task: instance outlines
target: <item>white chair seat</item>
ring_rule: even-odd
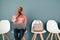
[[[51,33],[60,33],[60,30],[56,30],[54,31],[48,31]]]
[[[0,34],[3,34],[9,32],[10,28],[10,24],[8,20],[4,20],[0,21]]]
[[[60,33],[60,30],[59,30],[57,22],[54,20],[48,20],[47,25],[47,30],[50,32],[46,40],[48,40],[51,35],[51,40],[53,40],[53,35],[55,35],[56,40],[58,38],[60,40],[59,34],[57,33]]]
[[[60,33],[60,30],[59,30],[57,22],[54,20],[49,20],[47,23],[47,30],[51,33]]]
[[[42,32],[38,32],[30,31],[33,33],[37,33],[38,34],[47,32],[44,30]]]
[[[7,20],[1,20],[0,23],[0,34],[2,34],[2,36],[3,40],[5,40],[5,38],[6,36],[8,40],[10,40],[10,38],[7,33],[10,31],[10,22]]]
[[[46,32],[43,27],[43,24],[41,20],[34,20],[32,23],[32,25],[31,32],[34,33],[40,34],[41,33],[45,33]],[[32,30],[38,30],[36,29],[43,30],[42,32],[36,32]],[[34,26],[34,24],[37,24],[40,23],[39,26],[37,25]],[[35,29],[33,28],[36,27]]]

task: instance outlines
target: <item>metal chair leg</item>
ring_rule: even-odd
[[[46,39],[47,40],[48,40],[51,34],[52,33],[49,33]]]
[[[37,34],[34,34],[32,38],[32,40],[36,40],[36,38]]]
[[[41,40],[44,40],[42,33],[40,33]]]

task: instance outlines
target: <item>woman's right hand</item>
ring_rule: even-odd
[[[17,17],[13,16],[12,21],[14,24],[16,22],[16,18]]]
[[[14,22],[16,22],[16,19],[14,19]]]

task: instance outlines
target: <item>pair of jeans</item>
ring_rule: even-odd
[[[26,29],[14,29],[14,34],[15,40],[21,40],[24,35]]]

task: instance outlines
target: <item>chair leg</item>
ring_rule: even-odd
[[[42,33],[40,33],[41,40],[44,40]]]
[[[6,32],[5,35],[6,36],[8,40],[10,40],[10,38],[8,34]]]
[[[47,38],[45,39],[48,40],[51,34],[52,33],[49,33]]]
[[[55,36],[56,40],[57,40],[57,37],[55,33]]]
[[[4,35],[3,33],[2,36],[3,40],[5,40]]]
[[[25,36],[23,36],[22,40],[26,40]]]
[[[58,39],[60,40],[59,34],[57,34]]]
[[[57,40],[57,36],[55,32],[55,39]]]
[[[51,39],[52,40],[53,40],[53,36],[54,34],[52,32]]]
[[[36,40],[36,38],[37,34],[35,33],[32,38],[32,40]]]

